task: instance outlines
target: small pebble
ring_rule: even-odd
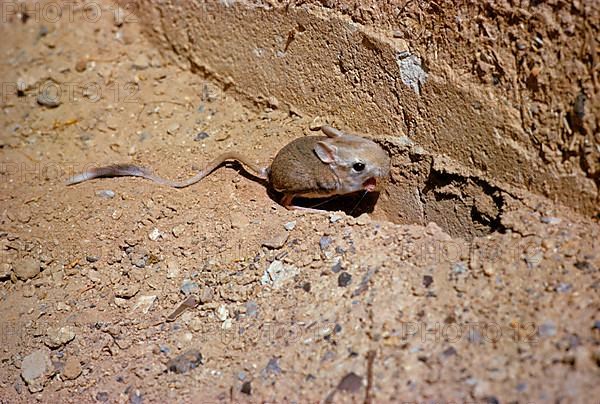
[[[282,232],[270,236],[270,238],[262,242],[262,245],[270,249],[278,249],[282,247],[284,245],[288,238],[288,233],[283,231],[280,231]]]
[[[203,131],[202,131],[198,133],[197,133],[194,138],[194,141],[201,141],[209,137],[209,135],[207,132]]]
[[[467,267],[465,263],[461,262],[457,262],[457,263],[453,265],[452,270],[454,274],[462,274],[466,272],[467,272]]]
[[[168,371],[180,374],[186,373],[204,363],[202,355],[197,349],[191,349],[168,361],[167,366]]]
[[[73,380],[80,376],[82,372],[82,368],[80,362],[76,357],[70,356],[66,361],[63,369],[61,373],[61,377],[66,380]]]
[[[10,278],[10,276],[12,272],[12,268],[10,264],[6,263],[0,263],[0,280],[6,279]]]
[[[37,103],[42,106],[50,108],[54,108],[58,107],[61,103],[60,97],[59,93],[53,93],[49,88],[45,88],[37,97]]]
[[[367,213],[363,213],[357,218],[356,219],[356,223],[361,226],[367,225],[370,221],[371,220],[368,214]]]
[[[337,273],[341,271],[342,267],[342,262],[340,258],[337,258],[333,266],[332,267],[332,272]]]
[[[218,307],[216,311],[217,318],[221,321],[225,321],[229,316],[229,312],[226,306],[224,305],[222,305]]]
[[[110,190],[98,190],[100,191],[96,191],[96,195],[102,198],[109,199],[114,198],[116,194],[115,193],[114,191]]]
[[[188,279],[184,280],[180,289],[182,293],[186,296],[196,293],[200,291],[199,285],[195,282]]]
[[[249,222],[248,218],[246,216],[239,212],[233,212],[230,216],[230,221],[232,230],[233,229],[240,229],[245,227],[248,226]]]
[[[214,298],[214,293],[212,288],[208,286],[202,287],[202,291],[199,298],[200,303],[204,304],[212,302]]]
[[[347,392],[352,393],[358,392],[362,386],[363,379],[359,376],[353,372],[348,373],[340,382],[337,387],[338,390]]]
[[[55,349],[64,345],[65,345],[74,339],[76,335],[75,328],[68,326],[64,326],[62,327],[50,327],[46,332],[46,338],[45,343],[49,348]]]
[[[538,333],[541,337],[551,337],[555,335],[556,335],[557,329],[555,324],[551,321],[547,321],[539,326]]]
[[[566,293],[572,290],[572,285],[569,283],[560,283],[560,284],[556,286],[555,290],[559,293]]]
[[[279,100],[274,96],[270,96],[267,98],[267,102],[268,106],[274,109],[278,109],[279,105]]]
[[[309,129],[312,131],[316,131],[321,129],[320,128],[324,125],[324,122],[322,118],[317,116],[317,117],[314,118],[309,125]]]
[[[542,223],[546,224],[555,225],[561,223],[561,219],[557,217],[543,217],[540,219]]]
[[[296,226],[296,221],[291,221],[284,224],[284,228],[289,231],[293,230]]]
[[[327,249],[331,244],[333,240],[330,236],[322,236],[319,241],[319,245],[321,250],[323,251]]]
[[[184,234],[186,227],[185,229],[185,225],[181,224],[174,227],[173,226],[172,232],[173,236],[177,238],[178,238]]]
[[[484,262],[483,264],[483,268],[482,268],[485,275],[489,277],[493,276],[495,272],[495,269],[493,265],[489,262]]]
[[[286,264],[279,260],[274,260],[266,269],[261,278],[261,285],[272,285],[273,288],[277,289],[281,287],[286,281],[294,277],[299,272],[298,268],[292,265]]]
[[[180,271],[180,269],[178,263],[174,261],[168,261],[166,264],[167,271],[166,275],[167,279],[171,279],[175,278],[179,275]]]
[[[13,271],[15,275],[18,279],[23,280],[31,279],[35,277],[40,273],[41,269],[41,265],[40,260],[33,258],[24,258],[14,263]]]
[[[75,66],[75,70],[80,73],[85,71],[87,68],[87,60],[85,59],[80,59],[76,62]]]
[[[129,394],[129,403],[132,404],[143,404],[143,402],[144,402],[142,393],[137,389],[132,389]]]
[[[150,61],[146,55],[142,53],[141,52],[136,58],[133,63],[133,68],[137,70],[143,70],[149,67]]]
[[[103,392],[97,392],[96,395],[96,400],[100,402],[106,402],[109,400],[109,396],[108,392],[107,392],[101,391]]]
[[[139,286],[135,284],[129,284],[127,285],[122,285],[117,288],[114,292],[116,297],[118,298],[125,299],[129,299],[134,296],[136,295],[139,290]]]
[[[334,213],[330,215],[329,219],[331,223],[335,223],[343,219],[343,218],[344,217],[337,213]]]
[[[143,295],[138,298],[138,300],[134,306],[132,310],[132,311],[139,310],[144,314],[147,314],[150,310],[154,304],[157,299],[157,295]]]
[[[94,263],[98,261],[99,259],[99,257],[94,255],[89,255],[87,256],[86,257],[86,261],[89,263]]]
[[[433,282],[434,281],[432,276],[428,275],[424,275],[426,276],[423,276],[423,285],[425,288],[429,288],[429,287]]]
[[[155,241],[162,237],[162,234],[158,228],[154,228],[149,234],[148,236],[150,240]]]
[[[457,352],[455,348],[453,347],[449,347],[442,352],[442,356],[446,358],[456,355]]]
[[[250,395],[252,390],[251,383],[250,381],[245,381],[247,382],[244,382],[241,388],[241,391],[243,394]]]
[[[173,135],[179,130],[180,126],[180,124],[176,122],[174,122],[168,126],[166,130],[168,134]]]
[[[338,277],[338,286],[340,287],[344,287],[348,286],[351,283],[352,279],[352,275],[345,271],[342,271]]]
[[[279,358],[272,357],[268,362],[266,366],[263,370],[263,373],[268,376],[269,375],[277,375],[281,374],[282,370],[280,367],[279,362]]]

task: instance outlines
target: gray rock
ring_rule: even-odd
[[[60,347],[68,343],[74,339],[76,335],[75,328],[68,326],[61,327],[51,327],[47,329],[45,343],[49,348],[55,349]]]
[[[337,387],[338,390],[353,393],[358,392],[361,388],[363,384],[363,378],[359,376],[353,372],[349,372],[344,378],[343,377]]]
[[[96,195],[102,198],[109,199],[114,198],[116,194],[115,193],[114,191],[110,190],[100,190],[96,192]]]
[[[420,95],[420,89],[427,79],[427,72],[422,67],[421,60],[418,56],[409,54],[411,53],[404,51],[398,53],[397,56],[396,61],[399,68],[402,81],[418,95]]]
[[[129,403],[132,404],[143,404],[143,402],[144,402],[142,393],[137,389],[131,389],[130,393],[129,394]]]
[[[319,245],[321,250],[323,251],[327,249],[331,244],[333,240],[332,239],[330,236],[322,236],[319,241]]]
[[[28,257],[29,258],[24,258],[18,261],[14,264],[13,272],[18,279],[24,280],[31,279],[37,276],[40,272],[41,268],[41,264],[39,259],[32,258]]]
[[[54,108],[58,107],[61,103],[60,96],[58,90],[52,91],[52,87],[48,87],[41,92],[37,97],[37,103],[42,106],[50,108]]]
[[[351,283],[352,279],[352,275],[349,273],[345,271],[342,271],[338,277],[338,286],[341,287],[345,287],[349,285]]]
[[[200,290],[199,285],[195,282],[192,281],[188,279],[185,279],[182,284],[181,288],[180,289],[183,294],[187,296],[191,294],[198,293]]]
[[[86,257],[86,261],[89,263],[94,263],[98,261],[99,260],[99,256],[95,255],[87,255]]]
[[[198,133],[197,133],[194,138],[194,141],[201,141],[209,137],[209,135],[207,132],[203,131],[202,131]]]
[[[21,367],[21,376],[27,385],[30,392],[35,393],[42,391],[46,382],[53,373],[53,366],[50,357],[50,352],[46,347],[35,351],[25,357],[22,362]]]
[[[335,223],[343,219],[343,216],[337,213],[334,213],[330,215],[329,219],[331,223]]]
[[[557,217],[553,217],[545,216],[540,219],[542,223],[546,224],[555,225],[560,223],[561,221],[561,219]]]
[[[191,349],[168,361],[167,366],[168,371],[180,374],[186,373],[204,363],[202,355],[197,349]]]
[[[282,370],[279,364],[279,358],[272,357],[268,362],[266,366],[263,370],[263,376],[276,375],[277,375],[281,374]]]
[[[281,287],[285,281],[294,277],[299,271],[295,266],[284,264],[282,261],[274,260],[265,271],[261,279],[261,284],[264,285],[270,284],[276,289]]]
[[[467,272],[467,267],[465,263],[463,262],[456,262],[452,267],[452,272],[455,274],[462,274]]]

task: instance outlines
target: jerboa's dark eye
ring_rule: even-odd
[[[357,162],[352,165],[354,166],[352,166],[355,171],[360,172],[364,170],[365,168],[365,164],[361,162]]]

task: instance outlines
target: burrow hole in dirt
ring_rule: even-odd
[[[299,205],[328,210],[341,210],[352,216],[356,217],[364,213],[368,213],[378,220],[384,220],[399,224],[409,224],[426,225],[433,221],[450,235],[468,240],[495,232],[504,232],[500,218],[504,205],[502,190],[481,179],[465,175],[449,173],[434,167],[432,155],[403,150],[381,143],[392,155],[393,166],[390,180],[381,194],[359,194],[334,198],[330,200],[319,201],[311,200],[299,201]]]

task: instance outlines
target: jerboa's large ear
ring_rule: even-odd
[[[333,145],[329,144],[324,141],[320,141],[315,145],[314,150],[319,159],[324,163],[328,164],[332,163],[336,161],[337,153],[337,147]]]
[[[341,137],[345,135],[344,132],[341,131],[328,125],[325,125],[321,126],[321,131],[327,136],[331,138]]]

